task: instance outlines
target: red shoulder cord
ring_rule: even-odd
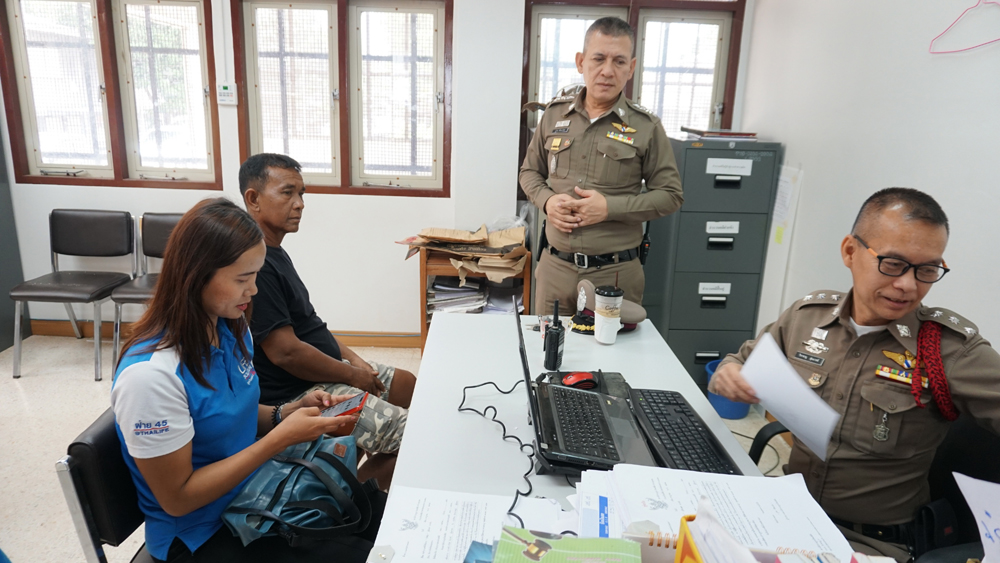
[[[927,321],[922,323],[918,335],[916,364],[913,374],[911,385],[911,392],[915,399],[918,407],[925,408],[920,399],[922,388],[921,364],[926,365],[930,389],[935,403],[946,420],[953,421],[957,419],[959,414],[953,403],[943,366],[940,346],[942,326],[935,322]]]

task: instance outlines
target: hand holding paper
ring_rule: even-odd
[[[814,453],[825,461],[827,457],[827,447],[840,415],[819,397],[802,379],[769,333],[764,333],[741,369],[742,377],[756,390],[756,395],[768,410]]]
[[[953,473],[955,479],[979,527],[984,553],[981,563],[1000,563],[1000,484],[975,479],[959,473]]]

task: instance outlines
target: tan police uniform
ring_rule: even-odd
[[[858,337],[851,325],[852,293],[827,290],[812,293],[795,303],[763,331],[771,334],[805,382],[841,415],[832,435],[825,463],[796,438],[787,471],[802,474],[812,495],[832,518],[856,524],[896,525],[913,521],[916,509],[930,501],[927,475],[936,450],[946,435],[949,425],[935,404],[926,385],[920,399],[925,408],[917,407],[910,385],[917,349],[917,336],[922,323],[932,321],[942,324],[941,357],[952,399],[959,413],[967,413],[1000,435],[1000,385],[996,385],[1000,367],[1000,356],[980,334],[974,324],[947,309],[923,306],[881,330]],[[737,353],[728,355],[722,363],[744,363],[757,341],[746,342]]]
[[[659,118],[646,109],[628,100],[622,92],[613,108],[592,123],[584,105],[585,88],[575,95],[556,98],[549,103],[529,146],[519,177],[522,190],[539,209],[544,210],[546,201],[555,194],[569,194],[578,199],[573,187],[598,191],[607,198],[608,217],[601,223],[575,229],[569,235],[548,224],[546,235],[550,247],[572,259],[572,263],[541,249],[536,276],[536,307],[541,304],[540,314],[551,313],[553,300],[560,299],[560,311],[570,315],[575,309],[577,283],[581,279],[590,279],[597,285],[614,284],[616,273],[627,300],[641,303],[645,280],[636,252],[642,240],[642,223],[675,212],[683,201],[680,180],[671,146]]]

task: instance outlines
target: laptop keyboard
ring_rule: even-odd
[[[637,416],[640,425],[649,435],[654,434],[660,440],[650,439],[654,452],[669,467],[695,471],[726,474],[742,474],[728,458],[720,452],[721,446],[717,444],[712,434],[680,393],[673,391],[638,389],[634,391],[640,399],[632,407],[646,416]]]
[[[567,452],[601,458],[611,461],[621,461],[601,408],[598,394],[569,389],[565,387],[553,385],[549,387],[555,403],[555,411],[562,434],[562,446]]]

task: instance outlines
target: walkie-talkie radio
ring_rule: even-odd
[[[562,362],[565,337],[565,330],[559,319],[559,302],[557,299],[554,304],[554,312],[552,322],[546,327],[543,346],[544,354],[544,368],[552,372],[558,370]]]

